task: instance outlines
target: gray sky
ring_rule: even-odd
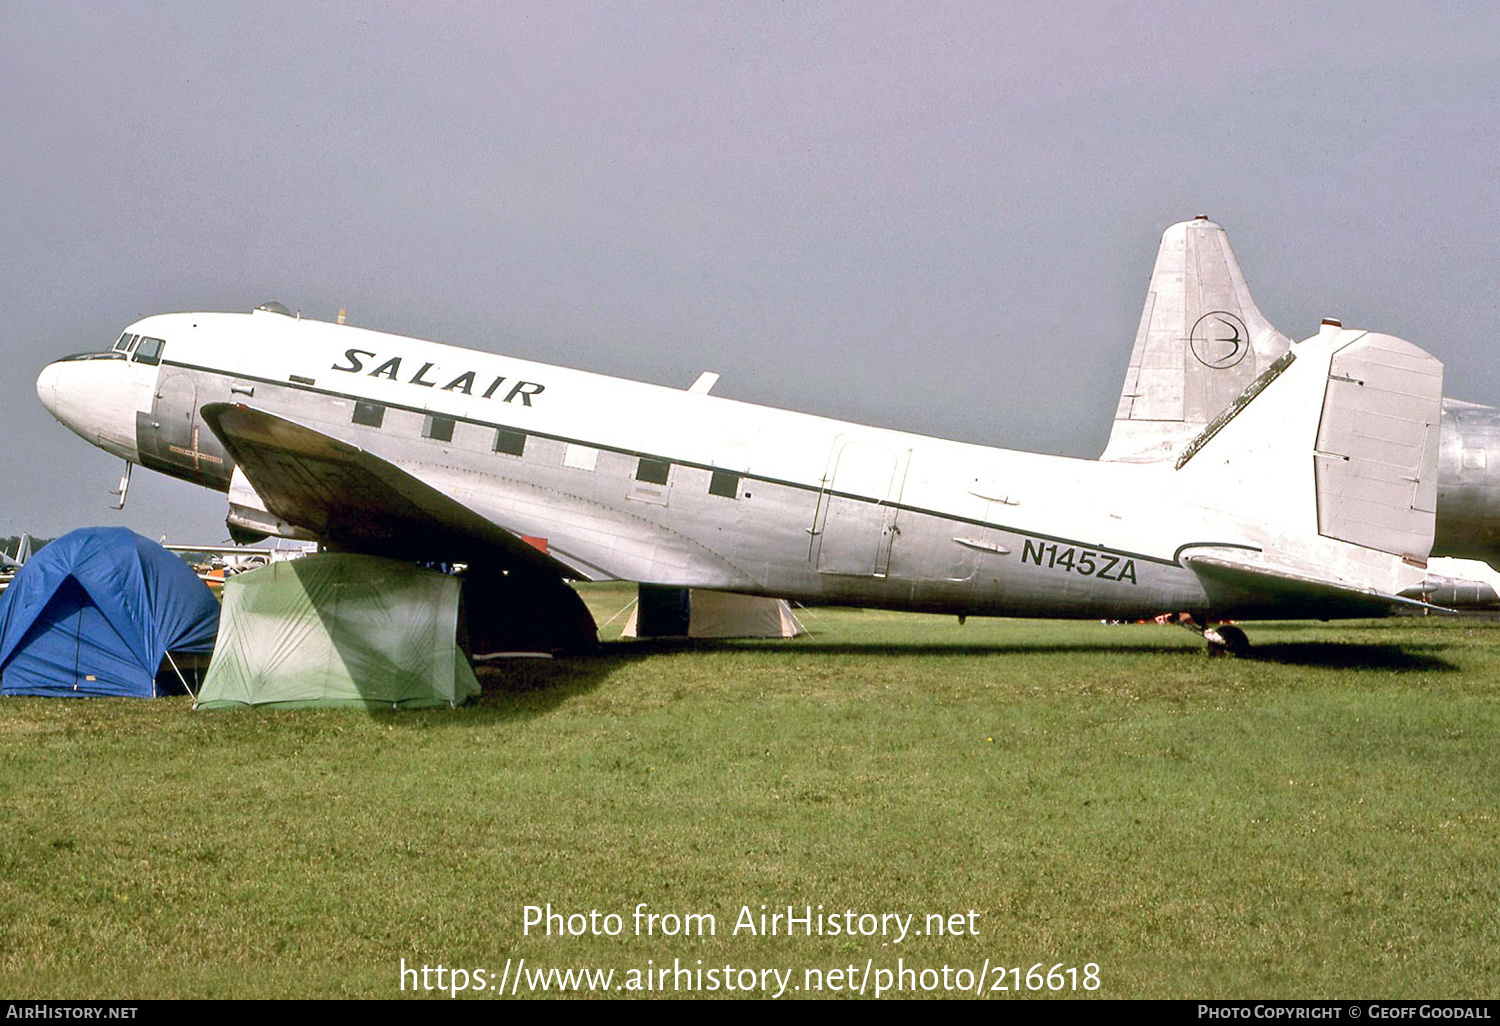
[[[149,536],[206,542],[223,538],[224,497],[139,470],[123,514],[107,508],[120,465],[55,423],[34,396],[35,374],[53,357],[106,345],[138,315],[181,310],[247,310],[269,298],[329,320],[343,306],[356,324],[682,387],[707,368],[724,374],[715,394],[982,443],[1092,457],[1104,446],[1161,229],[1202,212],[1226,226],[1263,312],[1294,338],[1311,334],[1322,315],[1407,337],[1446,361],[1447,395],[1500,405],[1495,278],[1500,271],[1500,8],[1490,4],[975,3],[77,4],[0,1],[0,300],[7,336],[0,392],[0,534],[123,523]]]

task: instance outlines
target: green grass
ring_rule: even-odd
[[[796,969],[912,966],[1101,966],[1099,996],[1495,997],[1500,976],[1500,624],[1442,619],[1247,626],[1257,658],[1209,660],[1188,632],[1166,627],[972,620],[820,609],[803,617],[814,635],[781,643],[608,644],[599,656],[482,668],[483,700],[455,712],[189,712],[188,700],[0,701],[0,992],[28,996],[399,996],[398,962],[502,970],[508,957],[535,966],[641,968],[652,962]],[[731,936],[741,905],[907,913],[978,912],[979,937],[840,938]],[[551,903],[556,910],[618,912],[627,918],[621,938],[521,936],[522,905]],[[698,939],[631,936],[629,912],[643,900],[656,912],[713,912],[718,936]],[[621,588],[587,589],[601,623],[629,600]]]

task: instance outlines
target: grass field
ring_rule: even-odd
[[[1255,658],[1209,660],[1189,632],[1166,627],[972,620],[820,609],[803,616],[813,635],[783,643],[607,644],[599,656],[483,668],[478,705],[430,712],[190,712],[188,700],[0,701],[0,991],[11,996],[400,996],[399,963],[500,971],[525,956],[529,968],[613,967],[618,988],[629,970],[673,964],[791,969],[794,988],[809,968],[980,968],[1030,966],[1099,967],[1099,997],[1495,997],[1500,991],[1500,624],[1451,619],[1249,625]],[[741,906],[870,913],[976,913],[977,936],[765,937],[731,933]],[[620,913],[620,937],[522,936],[522,906],[550,903],[556,911]],[[714,913],[713,937],[635,937],[630,912],[642,901],[655,913]],[[629,600],[618,587],[587,591],[601,623]]]

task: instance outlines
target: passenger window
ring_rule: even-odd
[[[160,338],[142,337],[135,350],[134,361],[155,366],[160,363],[162,349],[165,343]]]
[[[424,421],[423,433],[424,437],[442,442],[451,442],[454,432],[456,422],[454,418],[429,414]]]
[[[646,457],[642,457],[639,461],[635,479],[649,484],[664,485],[668,483],[671,462]]]
[[[382,404],[362,401],[356,401],[351,422],[357,425],[379,428],[382,426],[385,408]]]
[[[525,433],[502,427],[497,429],[494,447],[495,452],[519,457],[523,456],[527,437]]]
[[[563,465],[568,468],[579,469],[591,472],[596,471],[599,449],[573,443],[565,444],[563,459]]]
[[[709,489],[710,494],[728,498],[736,498],[740,476],[735,473],[719,470],[715,470],[712,474]]]

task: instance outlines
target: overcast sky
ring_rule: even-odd
[[[1104,447],[1161,229],[1201,212],[1226,225],[1262,311],[1292,337],[1311,335],[1322,315],[1409,338],[1446,362],[1448,395],[1499,405],[1500,7],[1492,4],[854,3],[24,3],[0,0],[0,293],[6,372],[0,382],[0,535],[123,523],[149,536],[206,543],[224,538],[225,497],[139,470],[123,514],[107,508],[120,464],[56,423],[35,398],[35,375],[52,358],[108,345],[128,321],[158,311],[247,310],[272,297],[308,315],[386,330],[685,388],[704,369],[723,373],[715,394],[969,441],[1088,457]]]

